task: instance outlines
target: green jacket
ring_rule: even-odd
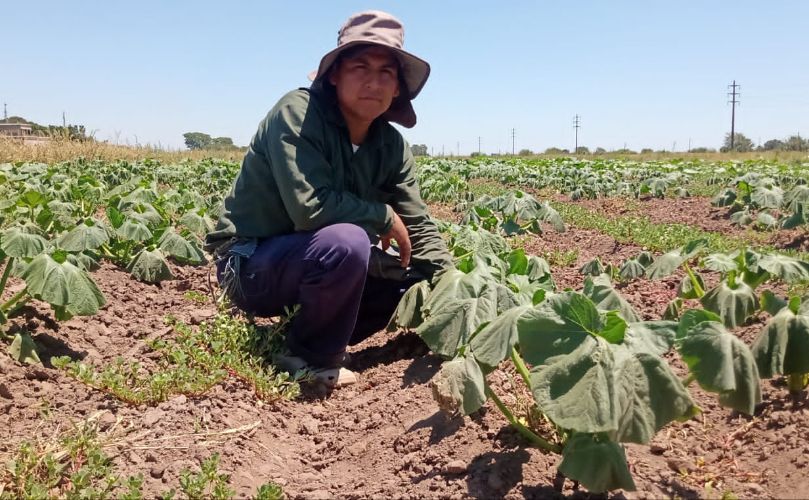
[[[241,169],[228,196],[215,230],[207,235],[205,249],[214,253],[222,244],[239,239],[258,239],[304,231],[311,231],[336,223],[352,223],[364,228],[373,244],[391,228],[394,211],[401,217],[408,230],[413,248],[411,261],[414,268],[429,278],[438,270],[452,265],[452,259],[438,230],[428,215],[415,178],[415,162],[408,144],[397,130],[384,120],[378,119],[373,123],[363,144],[353,153],[348,130],[333,94],[325,90],[299,89],[287,94],[277,103],[260,124],[244,158]]]

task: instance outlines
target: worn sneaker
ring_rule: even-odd
[[[346,368],[340,366],[332,367],[316,367],[311,365],[302,358],[297,356],[287,355],[276,355],[274,359],[274,364],[280,369],[294,374],[299,371],[304,370],[309,371],[313,376],[315,380],[331,388],[338,388],[354,384],[358,382],[358,377],[356,373]]]

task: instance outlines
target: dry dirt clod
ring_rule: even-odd
[[[300,423],[299,433],[314,436],[319,433],[319,423],[314,418],[306,416],[302,419]]]
[[[161,479],[163,476],[165,472],[165,466],[163,465],[157,464],[151,467],[149,472],[151,477],[155,479]]]
[[[0,384],[0,397],[2,397],[6,399],[13,399],[13,395],[6,385],[7,384],[1,383]]]
[[[143,415],[142,420],[144,427],[151,427],[164,417],[164,412],[158,409],[153,409],[146,411]]]
[[[462,474],[466,472],[467,468],[466,464],[460,460],[455,460],[448,463],[445,468],[445,473],[450,474]]]

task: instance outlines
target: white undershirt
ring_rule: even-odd
[[[352,143],[352,149],[354,153],[356,153],[360,146]]]

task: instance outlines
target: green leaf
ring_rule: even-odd
[[[717,272],[726,273],[732,271],[739,271],[739,265],[734,255],[731,254],[713,253],[704,258],[703,263],[704,267]]]
[[[435,354],[450,358],[454,357],[459,347],[468,343],[474,333],[483,325],[491,321],[497,317],[497,293],[494,287],[484,286],[476,297],[466,298],[456,298],[439,307],[431,306],[429,315],[416,331]],[[428,299],[428,304],[439,290],[438,285]]]
[[[450,413],[455,413],[460,410],[463,415],[468,415],[480,409],[486,401],[485,388],[485,380],[481,370],[473,355],[469,354],[465,356],[455,358],[442,364],[441,368],[431,381],[430,385],[434,399],[438,402],[441,409]]]
[[[528,267],[528,260],[523,249],[518,249],[510,252],[505,259],[508,264],[508,269],[507,274],[516,274],[525,275]]]
[[[29,333],[17,333],[8,349],[10,356],[18,362],[26,364],[36,364],[41,365],[42,363],[36,350],[36,345]]]
[[[127,218],[120,227],[115,229],[116,234],[123,239],[129,241],[142,242],[147,241],[152,239],[153,235],[147,226],[143,222],[129,218]]]
[[[430,292],[429,281],[423,280],[409,288],[405,293],[399,303],[391,319],[387,328],[388,331],[394,331],[399,327],[410,330],[414,329],[420,325],[423,321],[421,308]]]
[[[546,279],[547,277],[550,281],[551,271],[548,262],[543,258],[532,255],[528,257],[528,261],[525,274],[533,281]]]
[[[682,311],[683,304],[683,300],[678,297],[668,302],[663,314],[662,317],[665,320],[678,320]]]
[[[0,241],[0,247],[6,255],[16,258],[32,258],[42,253],[47,245],[47,240],[41,236],[41,231],[32,226],[15,226],[3,231]]]
[[[759,372],[754,358],[749,348],[739,339],[726,331],[721,323],[713,321],[704,321],[693,326],[679,342],[678,351],[701,387],[710,392],[718,393],[721,404],[747,414],[752,415],[757,404],[761,402],[761,394],[759,382]]]
[[[772,275],[777,277],[789,284],[809,281],[809,263],[785,255],[775,254],[769,254],[761,257],[758,261],[758,266]]]
[[[785,306],[766,325],[753,343],[752,350],[760,373],[763,378],[771,378],[779,374],[788,375],[809,373],[809,316],[800,310],[797,314],[790,308]]]
[[[774,317],[782,308],[787,307],[788,303],[787,301],[777,296],[770,290],[766,290],[761,294],[760,304],[761,310],[765,311]]]
[[[595,493],[601,493],[617,489],[623,489],[629,491],[635,491],[636,487],[628,467],[624,450],[618,443],[605,440],[600,440],[595,436],[588,434],[575,434],[567,442],[563,450],[559,471],[565,476],[580,483],[589,490]]]
[[[636,279],[644,275],[645,271],[645,267],[636,259],[629,259],[624,262],[620,268],[619,273],[620,278],[627,281]]]
[[[653,254],[648,251],[643,251],[638,254],[637,261],[645,268],[652,264],[655,260]]]
[[[513,308],[498,316],[479,331],[472,339],[469,344],[470,349],[479,363],[483,364],[489,371],[493,370],[505,359],[510,355],[512,347],[518,342],[518,323],[521,316],[528,311],[533,310],[532,306],[525,305]]]
[[[632,352],[645,352],[657,356],[661,356],[669,351],[674,344],[679,323],[675,321],[657,320],[659,321],[632,322],[634,323],[628,323],[623,342]]]
[[[604,271],[604,267],[599,258],[597,257],[584,264],[580,269],[580,273],[584,275],[597,276],[601,275]]]
[[[53,306],[57,311],[61,308],[70,315],[91,315],[96,313],[100,307],[105,304],[105,300],[100,291],[87,273],[69,262],[58,262],[49,255],[41,254],[32,260],[21,276],[26,282],[28,291],[33,297],[48,303]]]
[[[681,281],[678,288],[678,297],[685,299],[697,299],[699,296],[689,275],[685,275]],[[702,277],[699,273],[691,271],[703,291],[705,288],[705,284]]]
[[[627,346],[609,344],[602,339],[593,339],[584,343],[568,355],[557,358],[549,364],[534,367],[531,371],[531,387],[540,409],[558,426],[578,432],[608,432],[615,441],[648,442],[655,433],[670,421],[693,415],[694,405],[687,391],[665,362],[656,355],[641,351],[633,352]]]
[[[645,274],[649,279],[656,280],[664,278],[672,274],[687,260],[678,248],[678,250],[668,252],[656,258],[653,263],[646,267]]]
[[[521,354],[526,361],[533,365],[543,364],[549,358],[570,353],[580,345],[590,336],[598,336],[603,324],[601,316],[594,304],[586,297],[575,292],[564,292],[547,298],[542,302],[519,317],[518,322],[518,336]]]
[[[82,252],[86,250],[94,250],[109,242],[109,233],[102,221],[88,219],[68,232],[59,237],[56,242],[58,247],[71,252]]]
[[[683,313],[677,327],[676,340],[682,340],[688,333],[688,331],[696,325],[703,322],[721,322],[721,317],[710,311],[703,309],[689,309]]]
[[[726,327],[733,328],[742,325],[748,317],[756,313],[758,309],[758,300],[753,289],[743,282],[738,282],[734,288],[728,282],[724,281],[709,291],[700,299],[701,304],[708,310],[718,314]]]
[[[617,310],[627,322],[635,322],[641,320],[633,308],[614,288],[610,279],[605,273],[596,277],[588,276],[585,280],[584,285],[583,294],[593,301],[598,309],[605,311]]]
[[[178,259],[191,263],[202,263],[205,259],[204,255],[194,242],[189,241],[179,234],[172,227],[168,227],[158,241],[158,248],[162,250],[167,254]]]
[[[212,221],[206,217],[198,214],[192,211],[188,211],[179,219],[178,223],[193,233],[199,236],[203,236],[209,232],[214,231],[214,225]]]
[[[137,254],[128,265],[127,269],[135,279],[149,283],[158,283],[165,280],[173,279],[173,275],[169,268],[162,251],[158,250],[151,251],[144,249]]]

